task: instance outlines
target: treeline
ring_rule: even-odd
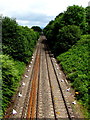
[[[84,106],[88,112],[85,112],[85,115],[86,113],[89,118],[90,116],[90,103],[89,94],[90,84],[89,79],[90,81],[89,70],[89,51],[90,33],[90,6],[84,8],[81,6],[75,5],[67,7],[67,10],[57,16],[56,16],[55,20],[50,21],[48,25],[45,27],[43,31],[47,38],[47,42],[52,51],[62,66],[62,68],[66,74],[67,80],[68,78],[71,82],[72,87],[74,87],[75,91],[78,91],[79,95],[77,95],[77,98],[82,105],[84,105]]]
[[[68,7],[66,11],[63,13],[61,13],[57,16],[56,16],[55,20],[50,21],[48,25],[44,28],[44,33],[46,36],[48,40],[48,43],[50,47],[55,54],[55,55],[59,55],[59,54],[64,52],[68,50],[72,45],[76,43],[76,41],[80,39],[82,33],[83,34],[90,34],[90,7],[87,7],[85,8],[75,5],[73,6]]]
[[[37,41],[39,37],[39,33],[34,31],[34,30],[27,27],[25,27],[18,25],[15,19],[12,19],[8,17],[3,17],[2,20],[2,46],[3,54],[0,54],[0,57],[2,65],[2,110],[0,112],[0,116],[2,116],[5,111],[7,106],[16,90],[19,85],[19,82],[23,73],[25,69],[26,63],[27,65],[30,60]]]

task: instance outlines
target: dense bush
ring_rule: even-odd
[[[10,57],[6,55],[0,55],[0,57],[2,65],[2,94],[3,92],[2,96],[3,100],[2,101],[2,108],[4,112],[6,110],[4,109],[8,106],[7,105],[9,102],[12,96],[15,92],[17,88],[19,85],[20,84],[18,84],[21,78],[22,73],[24,72],[25,64],[25,63],[19,61],[15,61]]]
[[[77,91],[80,93],[77,97],[78,100],[81,100],[81,102],[89,111],[90,109],[90,104],[89,99],[90,101],[89,91],[88,91],[90,88],[90,78],[89,73],[90,75],[89,68],[89,47],[88,45],[90,41],[90,35],[86,35],[82,37],[72,48],[67,51],[68,52],[63,53],[57,57],[58,61],[60,61],[60,65],[61,64],[63,69],[67,76],[67,80],[68,78],[72,83],[72,85],[75,89]],[[90,114],[90,111],[89,112]]]

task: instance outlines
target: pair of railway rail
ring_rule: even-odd
[[[68,103],[68,98],[69,98],[71,94],[65,90],[68,88],[66,82],[67,81],[62,80],[62,74],[59,70],[59,66],[57,65],[56,61],[53,56],[50,52],[46,43],[46,40],[44,35],[40,36],[36,49],[35,55],[34,56],[33,65],[31,70],[30,79],[28,83],[28,86],[27,91],[25,97],[25,99],[23,103],[22,110],[19,117],[22,118],[26,118],[30,119],[37,118],[35,119],[42,118],[51,118],[55,119],[66,118],[69,120],[74,120],[75,118],[73,111],[69,102]],[[11,118],[12,117],[16,118],[14,114],[14,117],[12,114]],[[10,118],[10,116],[8,117]]]

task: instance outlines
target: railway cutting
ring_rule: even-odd
[[[72,95],[70,91],[70,88],[66,79],[65,80],[65,75],[64,75],[54,56],[49,49],[47,45],[47,41],[45,36],[43,35],[41,35],[39,39],[37,44],[36,49],[33,54],[32,59],[32,60],[27,67],[26,70],[25,74],[22,79],[20,87],[15,97],[13,104],[7,111],[5,114],[4,118],[21,118],[34,119],[32,118],[40,119],[44,118],[45,119],[54,119],[67,118],[67,120],[73,120],[77,117],[75,113],[72,108],[72,104],[69,100],[70,97],[72,97]]]

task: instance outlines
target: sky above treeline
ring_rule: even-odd
[[[0,0],[0,14],[4,15],[2,16],[7,16],[11,18],[16,18],[16,20],[20,26],[21,25],[30,27],[35,26],[41,26],[39,27],[44,28],[49,22],[50,21],[54,19],[59,13],[66,11],[66,10],[68,6],[77,5],[84,7],[87,7],[88,5],[89,0]]]

